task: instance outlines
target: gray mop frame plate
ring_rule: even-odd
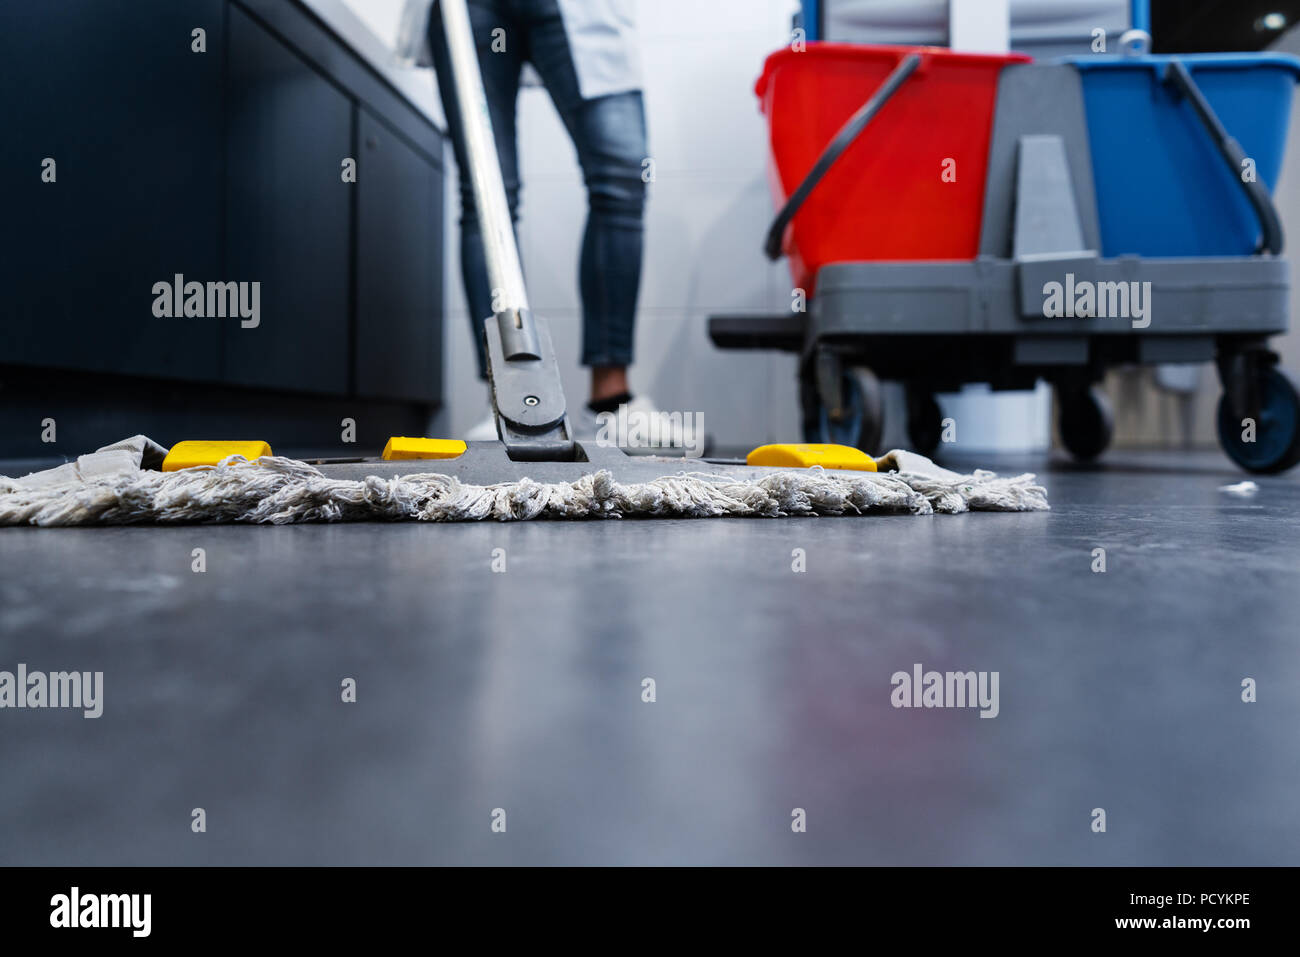
[[[743,465],[733,461],[675,456],[631,455],[615,447],[579,440],[576,444],[580,459],[572,461],[516,461],[509,458],[502,442],[467,442],[466,452],[456,458],[391,460],[374,459],[344,460],[305,460],[330,479],[360,481],[372,476],[389,479],[412,474],[434,473],[452,476],[464,483],[484,486],[516,482],[526,478],[543,483],[573,482],[602,469],[608,470],[618,482],[625,484],[648,482],[664,477],[683,473],[715,476],[742,481],[759,479],[768,474],[794,471],[798,469]],[[826,469],[827,475],[862,476],[863,472]]]

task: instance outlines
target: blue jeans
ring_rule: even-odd
[[[632,362],[634,318],[642,264],[645,190],[642,171],[647,148],[643,102],[640,90],[583,100],[560,12],[555,0],[469,0],[468,6],[511,216],[517,228],[520,186],[517,149],[517,100],[523,63],[530,62],[539,74],[576,148],[587,191],[589,209],[581,251],[579,273],[583,320],[582,364],[590,366],[626,366]],[[489,281],[467,162],[440,11],[435,7],[429,22],[430,43],[460,178],[462,272],[481,377],[487,377],[482,322],[493,314]],[[492,52],[492,30],[505,29],[506,51]]]

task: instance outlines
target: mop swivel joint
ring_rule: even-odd
[[[484,321],[489,378],[498,431],[509,458],[519,461],[570,461],[575,458],[576,448],[567,417],[567,410],[553,345],[546,325],[535,319],[527,308],[501,312]]]

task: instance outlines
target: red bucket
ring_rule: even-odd
[[[1022,54],[994,55],[961,53],[939,48],[815,43],[800,52],[788,48],[769,55],[755,89],[769,124],[773,164],[772,186],[779,207],[799,185],[828,144],[908,54],[917,53],[922,61],[810,193],[785,233],[783,248],[789,257],[795,284],[811,292],[818,268],[827,263],[872,260],[961,260],[977,256],[989,144],[999,73],[1005,65],[1032,59]]]

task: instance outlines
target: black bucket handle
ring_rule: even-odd
[[[919,66],[922,60],[921,54],[913,52],[904,57],[881,85],[841,128],[823,151],[810,171],[790,196],[777,215],[767,233],[764,249],[768,259],[779,259],[785,230],[810,194],[844,152],[856,139],[880,110]]]
[[[1262,232],[1261,250],[1278,256],[1284,247],[1284,237],[1280,219],[1268,189],[1257,177],[1249,183],[1242,178],[1242,165],[1248,158],[1243,148],[1226,130],[1181,60],[1171,59],[1164,69],[1162,80],[1173,87],[1186,98],[1245,192],[1258,217]]]

